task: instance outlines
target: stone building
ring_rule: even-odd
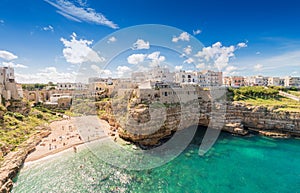
[[[14,69],[10,67],[0,67],[0,95],[2,95],[5,100],[15,99],[19,99],[20,97],[18,91],[16,81],[15,83]]]
[[[224,77],[223,82],[223,83],[225,86],[238,87],[245,86],[245,77],[241,76],[232,76],[230,77]]]

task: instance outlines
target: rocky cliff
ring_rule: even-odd
[[[117,131],[118,135],[124,139],[138,144],[144,146],[152,146],[159,145],[164,139],[169,137],[178,130],[186,128],[192,125],[207,126],[211,123],[213,126],[228,132],[241,135],[246,135],[249,130],[255,131],[265,135],[277,137],[285,137],[291,135],[300,136],[300,113],[282,112],[260,106],[252,106],[241,103],[233,102],[225,102],[222,106],[223,110],[218,110],[218,103],[211,102],[211,97],[203,95],[192,103],[183,105],[178,103],[156,105],[157,109],[162,109],[166,113],[162,114],[160,110],[155,111],[155,103],[136,100],[128,99],[126,105],[117,104],[115,106],[112,101],[106,102],[100,102],[97,106],[100,111],[104,112],[100,117],[108,121],[113,131]]]
[[[0,192],[3,193],[10,192],[11,189],[13,184],[12,180],[17,174],[21,168],[27,156],[30,152],[34,151],[37,144],[40,143],[41,139],[46,136],[50,134],[50,132],[49,128],[39,127],[37,133],[24,143],[20,146],[19,146],[17,150],[9,153],[5,156],[3,161],[0,164]]]

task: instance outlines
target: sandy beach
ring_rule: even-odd
[[[36,147],[35,151],[29,154],[24,162],[30,162],[35,161],[48,156],[56,154],[70,148],[73,148],[73,151],[76,152],[79,145],[84,144],[87,140],[86,134],[78,132],[83,128],[79,129],[76,126],[75,118],[69,118],[59,121],[52,122],[50,125],[51,130],[51,134],[43,139]],[[89,137],[89,139],[94,140],[102,138],[108,137],[107,133],[109,132],[109,127],[108,123],[100,119],[97,124],[101,123],[100,128],[102,132],[102,135],[99,135],[95,138]],[[99,127],[96,128],[99,129]],[[87,134],[90,135],[92,134]]]

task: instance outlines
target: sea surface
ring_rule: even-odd
[[[245,193],[274,192],[287,193],[300,192],[300,139],[273,139],[255,135],[248,137],[243,137],[233,136],[227,133],[222,133],[213,147],[208,153],[203,156],[198,156],[199,142],[199,136],[195,138],[182,154],[170,162],[162,166],[152,169],[140,171],[129,171],[115,167],[100,160],[86,148],[75,153],[71,151],[64,152],[57,156],[25,165],[16,179],[14,185],[13,192],[18,193],[32,192],[36,193],[41,192],[137,192],[145,193],[150,192],[176,192],[233,193]]]

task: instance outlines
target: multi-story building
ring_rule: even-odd
[[[57,83],[56,89],[57,88],[59,90],[85,90],[87,89],[87,85],[82,83]]]
[[[199,81],[199,85],[202,87],[208,87],[221,86],[223,83],[223,76],[222,72],[218,72],[209,70],[203,70],[205,71],[201,71],[200,74],[198,72]]]
[[[207,71],[196,72],[192,71],[180,71],[175,73],[175,81],[176,83],[185,84],[197,84],[201,87],[221,86],[222,84],[222,72],[217,72],[209,70],[205,70]]]
[[[10,67],[0,67],[0,95],[2,95],[6,100],[13,99],[18,99],[20,98],[16,84],[15,79],[14,73],[14,69]]]
[[[300,87],[300,77],[292,77],[288,76],[290,77],[285,77],[284,80],[284,86],[289,87]]]
[[[280,78],[278,77],[269,77],[268,80],[268,84],[266,85],[271,86],[280,86],[281,85],[280,82]]]
[[[145,72],[133,72],[131,76],[132,81],[138,83],[144,82],[147,81],[164,82],[169,83],[174,82],[174,73],[170,72],[168,68],[167,67],[163,67],[157,66]]]
[[[230,77],[224,77],[223,83],[225,86],[238,87],[245,86],[245,77],[241,76],[234,76]]]
[[[190,71],[180,71],[175,73],[175,82],[181,84],[197,84],[198,82],[198,77],[196,72]]]
[[[247,77],[245,80],[245,85],[248,86],[267,86],[268,84],[268,77],[264,77],[260,75],[256,76]]]

